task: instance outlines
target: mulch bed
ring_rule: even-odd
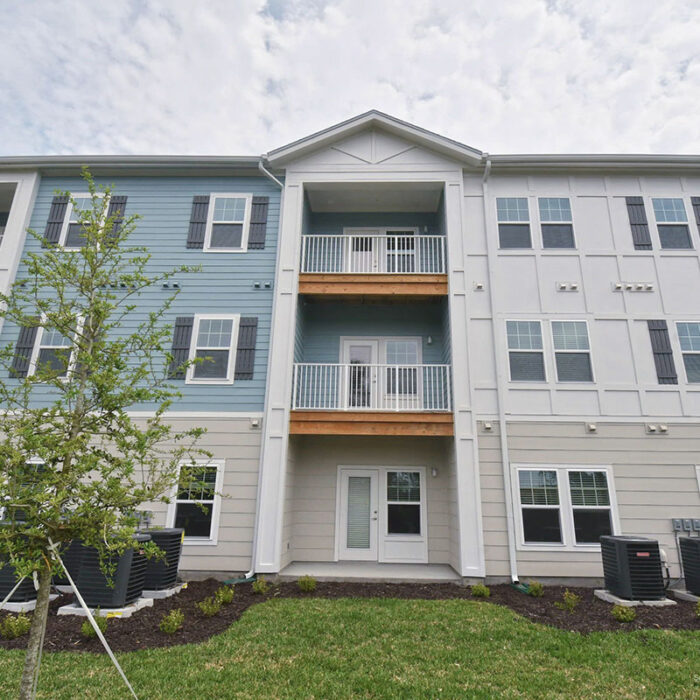
[[[472,599],[469,588],[449,584],[343,582],[318,582],[315,593],[302,593],[294,582],[283,582],[273,586],[267,595],[254,595],[250,584],[236,584],[234,602],[223,607],[217,616],[205,618],[194,604],[213,593],[222,584],[212,579],[191,583],[180,593],[170,598],[155,600],[153,608],[146,608],[125,619],[110,618],[106,637],[113,650],[119,652],[200,642],[226,630],[248,607],[274,597],[291,598],[388,598],[438,600],[449,599]],[[700,621],[691,602],[678,601],[678,605],[663,608],[637,607],[637,619],[631,623],[619,623],[610,615],[611,605],[595,598],[591,588],[569,588],[582,597],[582,601],[573,613],[558,609],[553,603],[561,599],[565,587],[547,586],[542,598],[533,598],[505,585],[490,586],[491,594],[489,600],[479,599],[483,603],[504,605],[534,622],[583,633],[608,630],[622,631],[648,629],[700,630]],[[46,651],[65,651],[102,652],[102,646],[98,639],[87,640],[82,637],[80,629],[85,618],[73,616],[56,616],[57,607],[73,601],[73,595],[63,595],[51,604],[44,647]],[[173,635],[167,635],[158,629],[162,616],[174,608],[180,608],[186,617],[183,627]],[[0,640],[0,649],[26,648],[26,636],[13,640]],[[6,613],[0,611],[0,620]]]

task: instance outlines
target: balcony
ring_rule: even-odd
[[[407,295],[420,298],[447,295],[447,282],[445,256],[445,238],[441,235],[417,235],[412,229],[384,234],[362,232],[334,235],[303,235],[299,287],[299,294],[350,296]]]
[[[450,365],[442,364],[389,365],[385,364],[295,363],[294,370],[290,434],[420,435],[453,435]]]

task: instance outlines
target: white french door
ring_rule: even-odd
[[[355,560],[378,561],[378,495],[379,471],[372,469],[340,469],[339,510],[338,555],[341,560]]]
[[[346,229],[345,232],[348,236],[347,244],[348,248],[347,254],[348,268],[347,272],[360,274],[376,272],[378,268],[378,260],[380,241],[378,237],[380,233],[379,229]]]

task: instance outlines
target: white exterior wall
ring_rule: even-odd
[[[470,327],[469,351],[473,364],[475,408],[480,417],[497,416],[496,362],[504,363],[507,376],[506,320],[588,320],[595,383],[557,383],[550,329],[543,325],[547,382],[508,382],[504,409],[512,416],[611,417],[700,418],[700,384],[687,384],[675,321],[700,321],[700,236],[690,203],[691,195],[700,195],[700,177],[565,176],[507,176],[492,174],[489,179],[485,221],[481,177],[465,177],[464,188],[468,263]],[[541,196],[570,197],[577,250],[542,250],[537,198]],[[500,197],[529,197],[532,250],[497,250],[496,197]],[[650,197],[683,197],[694,250],[661,250]],[[667,319],[679,385],[658,385],[646,320]],[[625,196],[644,196],[653,251],[634,250],[625,201]],[[651,283],[654,291],[613,291],[615,282]],[[495,241],[494,279],[488,283],[487,232]],[[494,351],[491,324],[495,322],[503,347]],[[579,291],[558,291],[557,282],[575,282]],[[474,291],[475,282],[484,282],[484,291]],[[490,312],[491,295],[495,306],[493,318]]]
[[[0,244],[0,293],[7,294],[14,280],[22,253],[39,183],[39,177],[36,172],[20,173],[4,172],[0,171],[0,184],[14,184],[16,187],[3,238]],[[0,331],[4,320],[0,318]]]

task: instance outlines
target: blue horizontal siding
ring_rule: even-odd
[[[184,381],[176,382],[184,395],[172,409],[180,411],[262,411],[264,405],[280,207],[280,190],[264,177],[142,177],[96,178],[98,184],[113,185],[113,194],[128,196],[126,215],[138,214],[142,217],[129,240],[130,245],[147,247],[152,256],[148,269],[149,273],[156,274],[181,265],[201,266],[201,272],[177,276],[181,291],[168,316],[168,322],[173,323],[176,316],[212,313],[232,313],[259,317],[253,380],[236,380],[233,385],[187,385]],[[268,196],[269,204],[265,248],[241,253],[206,253],[201,250],[188,250],[186,246],[193,196],[213,192],[232,192]],[[30,225],[38,234],[43,234],[55,190],[84,192],[88,189],[80,178],[44,178],[41,182]],[[147,313],[157,309],[172,290],[153,289],[146,292],[138,303],[143,315],[135,314],[124,328],[125,332],[132,330]],[[16,343],[19,329],[8,322],[0,335],[0,344]],[[36,405],[43,405],[50,399],[49,392],[38,387],[35,394]],[[24,251],[41,252],[40,242],[28,237]],[[21,277],[27,270],[22,264],[17,274]],[[147,409],[153,407],[144,405],[133,409]],[[265,282],[273,283],[269,289],[264,288]],[[260,283],[260,289],[253,287],[256,282]]]
[[[446,341],[443,306],[446,302],[397,304],[358,304],[342,302],[306,303],[301,313],[302,319],[301,333],[297,337],[297,361],[312,363],[336,363],[340,361],[340,336],[422,336],[422,355],[424,364],[439,364],[444,362]],[[428,345],[428,336],[432,337],[432,343]]]

